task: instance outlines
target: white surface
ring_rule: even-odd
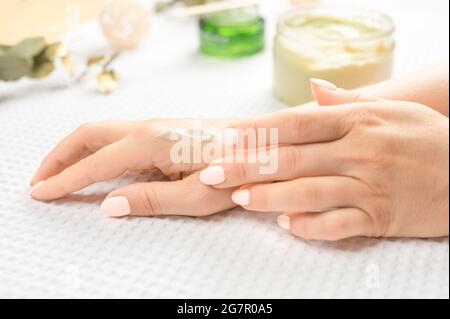
[[[271,95],[271,49],[256,57],[234,61],[224,61],[206,58],[197,54],[196,25],[190,21],[178,22],[154,18],[151,35],[142,48],[121,57],[116,64],[122,78],[120,88],[111,96],[103,96],[95,92],[93,79],[78,85],[70,85],[63,71],[59,70],[46,80],[37,82],[23,80],[17,83],[0,83],[0,297],[295,297],[434,297],[449,298],[449,252],[448,239],[426,240],[400,240],[353,239],[335,243],[309,242],[294,238],[277,226],[274,214],[254,214],[236,210],[202,219],[173,217],[165,218],[117,220],[105,219],[99,213],[100,198],[93,196],[82,198],[76,196],[50,203],[33,202],[27,195],[28,180],[42,157],[60,139],[83,122],[107,119],[126,119],[171,116],[239,116],[259,114],[283,108]],[[392,14],[398,25],[398,54],[397,75],[441,59],[448,61],[448,1],[368,1]],[[104,48],[104,41],[96,25],[91,24],[71,35],[69,43],[72,49],[85,54]],[[268,14],[269,44],[278,2],[268,0],[265,9]],[[82,194],[104,194],[115,185],[101,184],[88,189]]]

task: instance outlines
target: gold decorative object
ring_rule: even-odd
[[[111,93],[115,88],[116,90],[118,77],[114,70],[102,70],[98,73],[97,78],[97,80],[98,88],[101,93]]]
[[[104,34],[112,46],[119,50],[136,48],[146,35],[149,28],[149,20],[150,12],[146,7],[137,0],[111,0],[105,8],[100,16],[100,23]]]
[[[68,74],[73,77],[75,73],[71,56],[66,48],[62,43],[58,42],[47,44],[42,36],[23,40],[16,45],[12,46],[0,45],[0,80],[9,81],[13,81],[25,77],[40,79],[49,75],[55,68],[55,61],[59,59],[62,65]],[[100,55],[87,58],[85,70],[77,77],[77,81],[83,79],[88,73],[91,67],[95,65],[102,65],[97,75],[97,80],[98,90],[103,93],[111,93],[117,86],[118,77],[115,71],[111,68],[111,64],[116,57],[118,57],[120,52],[117,52],[111,55]]]
[[[118,75],[114,70],[110,68],[111,63],[119,56],[120,52],[118,51],[112,55],[97,55],[89,57],[86,62],[86,66],[84,71],[78,78],[78,80],[82,80],[89,72],[92,67],[97,65],[101,65],[100,71],[97,74],[97,84],[98,90],[102,93],[110,93],[117,88]]]

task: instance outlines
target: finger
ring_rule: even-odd
[[[236,204],[240,205],[249,210],[266,212],[275,211],[319,211],[332,208],[345,207],[357,207],[360,202],[360,198],[364,198],[367,194],[367,190],[364,184],[356,179],[348,177],[328,176],[324,177],[313,177],[301,178],[289,181],[266,184],[249,185],[232,193],[232,199]]]
[[[45,157],[40,166],[34,175],[30,183],[31,186],[35,185],[37,182],[45,180],[54,175],[58,174],[64,169],[95,152],[99,149],[123,138],[135,130],[139,123],[130,121],[110,121],[101,123],[85,124],[81,126],[58,143],[54,149]]]
[[[332,176],[339,175],[340,169],[339,156],[334,156],[339,151],[334,143],[321,143],[317,144],[294,145],[275,147],[254,152],[249,152],[243,156],[237,154],[228,158],[220,159],[215,161],[207,168],[202,171],[200,175],[200,181],[207,185],[213,185],[218,188],[224,188],[253,183],[258,183],[270,181],[282,181],[300,177],[317,176]]]
[[[102,213],[108,217],[120,217],[129,215],[142,216],[173,215],[203,216],[226,210],[237,206],[231,200],[231,194],[234,189],[218,190],[201,184],[196,173],[183,180],[172,182],[158,182],[142,183],[125,186],[111,192],[107,197],[101,206]]]
[[[321,79],[311,79],[311,89],[314,97],[318,104],[322,106],[337,105],[359,102],[375,102],[383,100],[377,97],[370,96],[365,94],[360,91],[352,90],[352,91],[339,88],[332,83]]]
[[[372,223],[371,219],[367,213],[357,208],[344,208],[318,213],[289,213],[279,216],[277,220],[280,227],[288,230],[296,236],[307,239],[331,241],[335,241],[347,238],[359,236],[372,236]]]
[[[345,136],[352,128],[352,122],[347,120],[356,109],[356,105],[350,104],[339,106],[314,107],[300,106],[265,115],[254,119],[249,119],[232,122],[229,126],[236,129],[238,138],[236,148],[252,148],[248,146],[253,140],[257,147],[263,147],[267,145],[282,144],[302,144],[326,142],[338,140]]]
[[[150,157],[147,161],[145,167],[138,167],[138,164],[142,159],[147,151],[145,147],[142,147],[132,139],[125,138],[103,148],[91,155],[67,168],[60,173],[43,182],[36,184],[31,191],[31,196],[39,200],[50,200],[62,197],[68,194],[79,190],[93,183],[112,179],[120,176],[128,170],[143,168],[149,169],[153,168]]]

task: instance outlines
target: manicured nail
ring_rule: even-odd
[[[238,132],[236,129],[232,128],[225,128],[223,132],[223,144],[226,146],[233,146],[237,144],[238,138]]]
[[[40,187],[45,183],[45,181],[41,181],[37,183],[33,186],[31,188],[29,192],[29,195],[32,196],[33,196],[33,193]]]
[[[104,200],[101,205],[101,212],[107,217],[115,218],[116,217],[122,217],[130,214],[131,209],[128,201],[126,197],[122,196],[118,196],[114,197],[111,197]]]
[[[285,215],[279,215],[277,219],[278,225],[282,228],[286,230],[290,230],[290,217]]]
[[[242,190],[238,190],[232,193],[232,201],[237,204],[242,206],[246,206],[249,205],[250,201],[250,191],[247,189],[240,189]]]
[[[314,85],[318,86],[326,90],[330,90],[333,91],[337,90],[337,86],[334,84],[328,81],[320,79],[313,78],[309,81]]]
[[[225,181],[225,174],[224,170],[222,166],[212,166],[205,169],[201,172],[199,177],[201,182],[207,185],[216,185],[221,183]]]

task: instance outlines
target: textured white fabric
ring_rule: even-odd
[[[93,77],[77,85],[72,85],[61,69],[42,81],[21,80],[15,83],[0,83],[0,297],[290,297],[340,297],[347,298],[370,297],[449,297],[449,252],[448,239],[425,240],[403,239],[353,239],[335,243],[309,242],[294,238],[275,224],[275,214],[246,213],[239,209],[202,219],[174,217],[119,220],[105,219],[99,212],[100,195],[112,189],[117,183],[99,184],[81,192],[93,195],[81,198],[75,195],[66,199],[48,203],[34,201],[27,196],[27,183],[37,164],[56,142],[83,122],[111,119],[132,119],[169,116],[213,117],[255,115],[283,108],[271,95],[271,39],[276,15],[283,6],[280,0],[267,0],[264,7],[268,25],[267,49],[264,53],[251,58],[231,61],[208,58],[197,54],[197,26],[192,20],[177,21],[159,17],[153,19],[151,34],[140,49],[123,55],[114,65],[121,76],[120,89],[107,97],[96,92]],[[396,74],[401,74],[441,59],[448,60],[448,1],[405,1],[366,2],[392,14],[397,24],[398,55]],[[68,36],[67,43],[80,56],[104,50],[106,45],[96,23],[88,23]]]

